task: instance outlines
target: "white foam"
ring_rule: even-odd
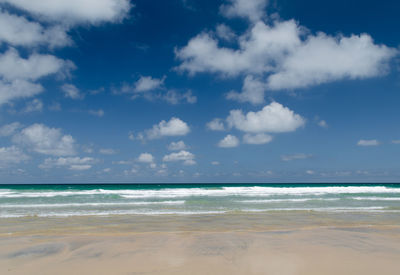
[[[3,208],[59,208],[72,207],[93,206],[100,206],[98,207],[107,206],[118,206],[141,205],[181,205],[185,203],[184,199],[178,201],[152,201],[130,202],[108,203],[70,203],[48,204],[0,204],[0,209]]]
[[[313,200],[322,201],[336,201],[341,199],[339,198],[304,198],[300,199],[275,199],[257,200],[240,200],[235,202],[246,203],[253,203],[258,204],[271,203],[290,202],[298,202],[315,201]]]
[[[27,214],[0,214],[0,218],[9,218],[32,217],[62,217],[85,216],[105,216],[126,215],[144,215],[148,216],[159,215],[201,215],[218,214],[222,214],[228,211],[146,211],[137,211],[127,210],[125,211],[121,210],[119,211],[97,211],[75,212],[51,212],[47,213]]]
[[[179,188],[149,189],[144,189],[128,190],[130,189],[111,190],[101,189],[69,191],[45,191],[41,192],[17,191],[0,193],[0,197],[10,198],[27,197],[46,197],[65,196],[88,195],[118,195],[125,198],[174,198],[196,196],[257,196],[261,197],[265,196],[282,195],[314,195],[337,194],[366,194],[370,193],[381,194],[385,194],[389,193],[400,194],[400,188],[391,188],[383,186],[346,186],[316,187],[269,187],[255,186],[253,187],[233,187],[211,188]]]
[[[350,198],[355,200],[359,200],[363,201],[361,200],[378,201],[400,201],[400,197],[352,197]]]
[[[214,215],[223,214],[231,212],[244,212],[242,213],[251,212],[264,212],[289,211],[303,211],[342,213],[347,213],[351,212],[358,213],[399,213],[400,210],[389,210],[382,207],[326,207],[324,208],[286,208],[264,209],[245,209],[238,211],[145,211],[129,210],[107,211],[97,211],[63,212],[54,212],[31,214],[9,214],[1,213],[0,218],[10,218],[33,217],[59,217],[86,216],[104,216],[127,215],[143,215],[147,216],[170,215]]]
[[[373,193],[380,194],[393,193],[400,194],[400,188],[390,188],[383,186],[356,186],[334,187],[260,187],[256,186],[254,187],[225,187],[218,189],[196,188],[182,188],[153,190],[101,190],[105,193],[113,193],[118,194],[125,198],[135,198],[158,197],[178,197],[201,196],[252,196],[258,197],[280,195],[314,195],[337,194],[356,194]]]
[[[262,212],[283,211],[306,211],[325,212],[367,212],[380,211],[378,212],[387,211],[392,211],[390,210],[386,210],[385,207],[322,207],[318,208],[282,208],[260,209],[245,209],[241,211],[248,212]]]

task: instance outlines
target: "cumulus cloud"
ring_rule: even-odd
[[[186,103],[193,104],[197,102],[197,97],[192,94],[192,90],[191,92],[190,90],[184,93],[181,93],[177,91],[173,90],[170,90],[166,93],[158,96],[163,99],[169,103],[174,105],[184,102],[182,103]]]
[[[25,17],[14,15],[0,9],[0,42],[4,42],[16,46],[22,46],[29,47],[43,45],[47,45],[51,48],[66,46],[73,43],[67,34],[65,28],[61,26],[53,26],[47,29],[37,22],[28,21]]]
[[[252,76],[246,76],[245,80],[244,81],[241,93],[235,92],[237,91],[232,91],[230,92],[226,95],[227,99],[235,100],[241,102],[249,102],[253,104],[260,104],[264,103],[264,94],[267,89],[267,85],[264,82],[257,79]]]
[[[269,0],[228,0],[229,4],[225,4],[221,5],[220,10],[221,13],[228,18],[232,18],[237,17],[245,18],[253,22],[255,22],[263,18],[265,13],[266,8]]]
[[[148,153],[144,153],[140,154],[137,160],[140,162],[145,163],[152,163],[154,162],[154,158],[152,154]]]
[[[273,21],[270,25],[258,20],[248,31],[236,38],[239,48],[233,48],[219,46],[219,40],[210,33],[203,32],[188,41],[187,45],[175,51],[177,57],[182,63],[176,68],[181,71],[186,71],[191,75],[204,72],[221,74],[228,77],[236,76],[240,74],[257,76],[253,81],[257,80],[266,84],[258,86],[255,95],[243,88],[243,94],[231,93],[230,98],[255,103],[263,102],[258,98],[263,94],[263,89],[276,90],[302,88],[344,79],[361,79],[379,76],[384,74],[388,71],[389,61],[398,54],[397,50],[383,45],[375,44],[372,38],[367,34],[345,36],[341,35],[330,36],[321,32],[315,34],[305,31],[304,27],[300,26],[293,20],[286,21]],[[256,96],[256,99],[248,96]]]
[[[89,157],[82,157],[84,158],[76,157],[60,157],[58,158],[46,158],[43,163],[39,165],[39,168],[44,169],[50,169],[54,167],[58,168],[63,167],[68,167],[68,169],[73,170],[77,170],[79,171],[91,169],[93,164],[97,162],[97,160],[93,158]]]
[[[65,97],[70,98],[76,100],[85,98],[84,97],[84,96],[76,86],[72,84],[64,84],[61,88],[61,89],[64,93]]]
[[[362,139],[358,141],[357,145],[360,146],[376,146],[380,145],[380,143],[377,139],[367,140]]]
[[[28,102],[22,112],[26,113],[33,112],[41,112],[43,109],[43,102],[41,100],[37,99],[33,99],[32,101]]]
[[[13,136],[12,141],[15,143],[25,147],[29,150],[42,154],[48,155],[61,156],[65,156],[74,155],[76,152],[75,146],[75,141],[71,135],[63,135],[61,129],[54,128],[50,128],[42,124],[34,124],[30,126],[23,129],[18,133]]]
[[[317,123],[317,125],[323,128],[327,128],[328,126],[327,122],[324,120],[319,120]]]
[[[195,155],[190,152],[183,150],[179,151],[181,152],[175,152],[164,156],[163,159],[164,162],[172,162],[183,161],[183,164],[186,165],[192,165],[196,164],[195,160]]]
[[[247,144],[251,144],[256,145],[264,144],[268,143],[272,141],[273,137],[267,134],[261,133],[257,134],[253,134],[255,135],[249,134],[245,134],[243,137],[243,142]]]
[[[18,130],[23,127],[22,126],[21,123],[17,122],[12,122],[14,123],[7,124],[1,127],[0,128],[0,137],[5,137],[14,135],[17,131]]]
[[[308,159],[313,157],[314,156],[310,154],[298,153],[299,154],[286,155],[282,155],[281,158],[282,161],[290,161],[295,160]]]
[[[142,76],[135,82],[134,87],[134,91],[139,93],[144,92],[150,91],[161,88],[164,84],[165,76],[159,79],[151,77],[152,76]]]
[[[149,139],[156,139],[164,137],[173,136],[183,136],[187,135],[190,131],[190,129],[186,122],[185,122],[178,118],[174,117],[172,117],[168,122],[164,120],[163,120],[158,124],[154,125],[151,129],[144,131],[144,134],[138,134],[144,137],[145,136]]]
[[[171,142],[168,146],[168,150],[173,151],[177,151],[187,149],[187,148],[186,144],[182,141],[177,141],[179,142]]]
[[[206,124],[206,126],[209,130],[216,131],[224,131],[225,129],[224,123],[221,118],[216,118]]]
[[[88,23],[95,24],[106,22],[119,22],[126,17],[129,11],[132,6],[129,0],[43,0],[39,1],[25,0],[0,0],[0,3],[7,3],[32,14],[38,19],[53,22],[58,22],[69,25]]]
[[[74,69],[75,65],[71,61],[60,59],[52,55],[35,53],[31,55],[26,59],[21,57],[16,49],[10,47],[6,52],[0,55],[0,76],[5,80],[10,81],[18,79],[31,80],[36,80],[43,77],[55,74],[58,74],[64,76],[69,74],[70,70]]]
[[[27,160],[31,158],[23,152],[22,150],[15,146],[12,146],[8,147],[0,147],[0,168],[9,164],[17,164]]]
[[[191,39],[185,47],[176,50],[176,57],[183,62],[176,68],[181,71],[186,71],[193,75],[197,73],[206,72],[218,73],[227,76],[235,76],[239,74],[259,74],[272,72],[287,55],[295,50],[301,45],[300,34],[300,30],[295,22],[291,21],[277,22],[271,27],[260,21],[247,32],[236,39],[239,44],[239,49],[224,47],[219,47],[219,41],[212,36],[212,34],[203,32]]]
[[[120,22],[128,13],[132,6],[129,0],[49,0],[40,1],[20,0],[0,0],[0,45],[5,44],[9,46],[21,46],[32,50],[33,47],[44,46],[51,48],[67,46],[73,43],[67,32],[76,24],[96,24],[104,22]],[[71,61],[61,59],[49,54],[40,54],[35,52],[25,57],[21,57],[15,48],[9,47],[6,51],[0,54],[0,105],[19,99],[32,97],[44,91],[41,84],[35,82],[42,78],[54,75],[60,78],[68,77],[75,66]],[[21,11],[28,15],[21,17]]]
[[[63,60],[51,55],[39,54],[35,53],[26,58],[21,58],[17,50],[13,48],[9,48],[5,53],[0,54],[0,105],[12,102],[13,100],[32,97],[44,91],[44,88],[39,84],[33,82],[39,79],[47,76],[55,74],[62,77],[69,75],[70,71],[76,67],[71,61]]]
[[[239,144],[239,139],[235,136],[228,134],[228,135],[223,138],[223,139],[219,141],[218,146],[222,148],[230,148],[237,147]]]
[[[386,73],[388,68],[388,61],[395,55],[396,51],[383,45],[378,45],[374,44],[373,40],[368,34],[354,35],[347,37],[331,37],[325,34],[321,33],[316,36],[311,36],[294,52],[283,61],[279,70],[273,73],[268,79],[268,87],[273,90],[301,88],[342,79],[362,79],[381,75]]]
[[[224,24],[218,24],[216,28],[216,34],[220,39],[230,42],[228,41],[233,41],[236,37],[236,35],[229,26],[228,26]]]
[[[9,82],[5,82],[0,79],[0,105],[5,104],[17,99],[28,98],[32,97],[43,92],[44,88],[39,84],[34,83],[24,80],[19,79]]]
[[[193,95],[191,89],[185,92],[181,92],[173,89],[167,90],[164,86],[164,81],[165,77],[158,79],[154,78],[150,77],[141,77],[137,82],[132,85],[127,83],[124,83],[121,88],[114,88],[113,91],[114,94],[131,94],[131,99],[137,99],[142,98],[151,101],[158,100],[162,100],[174,105],[178,104],[183,103],[193,104],[197,102],[197,97]]]
[[[276,102],[272,102],[261,110],[257,112],[249,112],[244,115],[242,110],[234,110],[230,111],[230,114],[227,119],[229,126],[248,133],[264,133],[262,132],[274,133],[291,132],[304,125],[305,121],[300,115],[296,114],[288,108]]]

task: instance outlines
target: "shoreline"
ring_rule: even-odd
[[[14,235],[44,234],[69,232],[79,234],[97,232],[186,232],[194,232],[199,231],[203,232],[252,231],[297,230],[305,228],[357,227],[395,227],[400,226],[400,215],[396,213],[382,213],[358,212],[331,213],[308,211],[276,211],[272,212],[236,213],[187,215],[126,215],[92,216],[48,217],[1,218],[0,236]]]

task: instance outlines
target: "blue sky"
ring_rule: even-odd
[[[400,100],[398,14],[400,4],[395,1],[344,1],[236,0],[214,1],[180,0],[161,1],[151,0],[42,0],[0,0],[0,183],[143,182],[366,182],[374,181],[394,182],[399,180],[400,157],[399,104]]]

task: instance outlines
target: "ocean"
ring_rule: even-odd
[[[47,185],[35,184],[33,185],[0,185],[0,218],[37,217],[101,216],[126,215],[195,215],[208,214],[269,212],[278,211],[350,212],[359,213],[370,212],[379,213],[400,212],[400,185],[392,184],[368,184],[363,185],[337,184],[333,185],[323,184],[268,184],[220,184],[216,185],[206,184],[104,184],[95,184]]]

